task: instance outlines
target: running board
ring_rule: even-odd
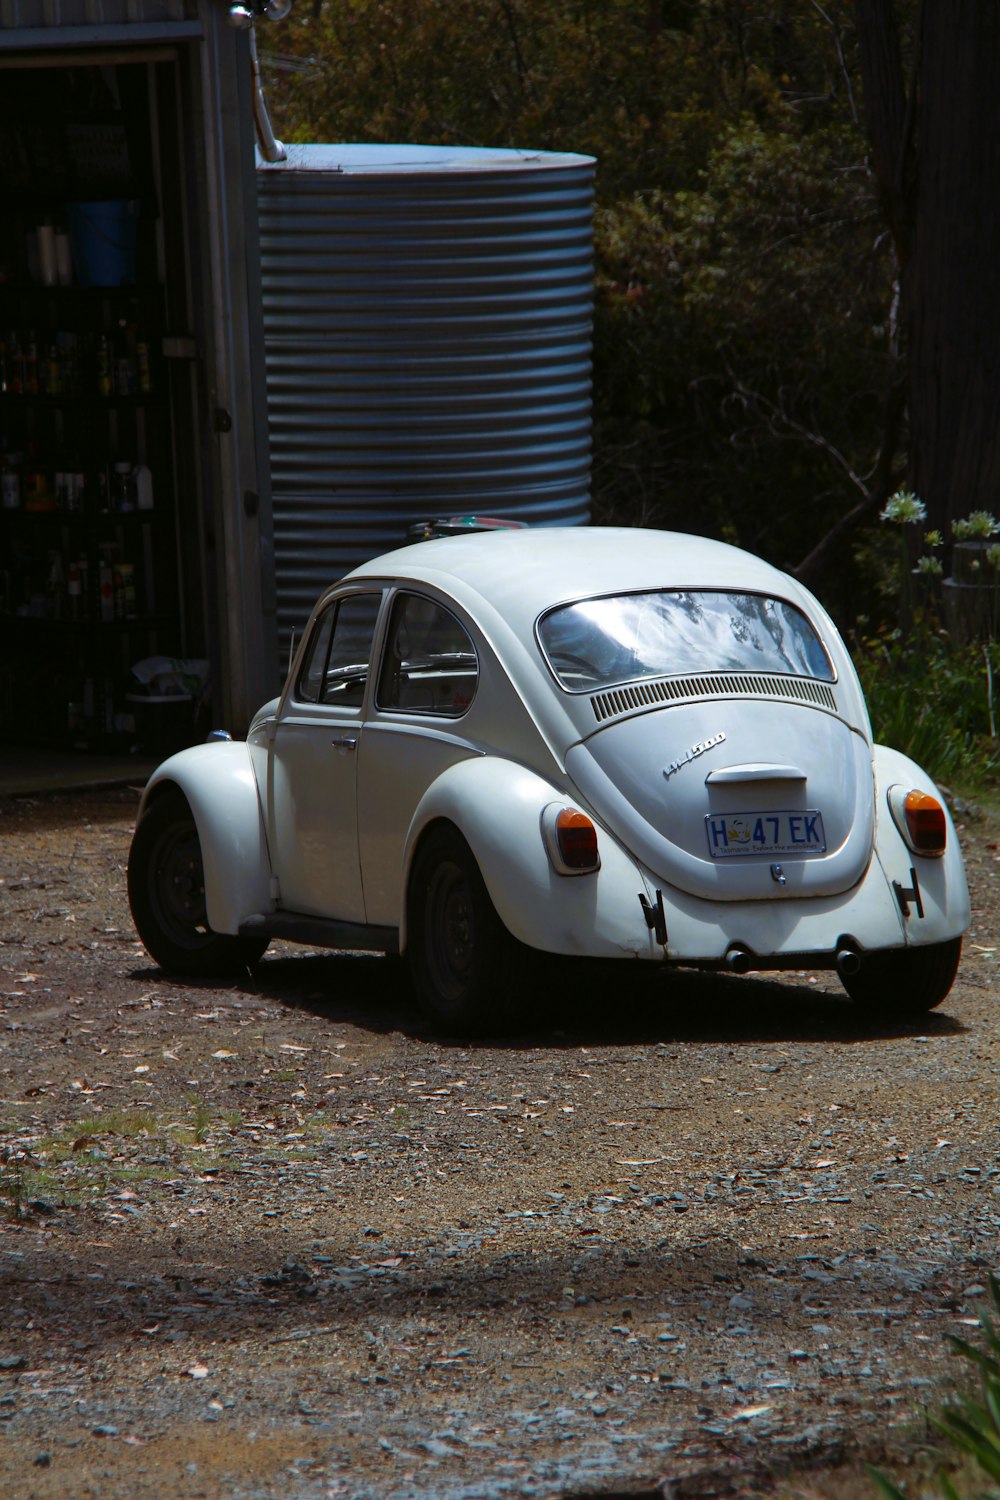
[[[252,915],[240,923],[239,932],[240,937],[278,939],[332,949],[381,952],[391,956],[399,956],[399,933],[397,928],[346,922],[281,911],[271,913]]]

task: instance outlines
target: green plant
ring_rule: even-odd
[[[84,1137],[92,1138],[102,1135],[110,1135],[125,1138],[132,1138],[143,1134],[150,1135],[156,1130],[156,1117],[151,1111],[131,1108],[121,1108],[90,1117],[85,1117],[74,1123],[70,1133],[75,1142]]]
[[[1000,1337],[990,1317],[984,1312],[979,1316],[982,1344],[973,1344],[957,1336],[948,1336],[952,1350],[976,1368],[979,1376],[978,1395],[965,1393],[931,1420],[964,1461],[963,1472],[971,1473],[976,1489],[967,1496],[996,1496],[996,1489],[981,1487],[984,1479],[1000,1482]],[[874,1470],[868,1471],[885,1500],[906,1500],[905,1493],[886,1476]],[[938,1481],[943,1500],[964,1500],[953,1478],[939,1470]],[[994,1311],[1000,1316],[1000,1282],[991,1274],[989,1284]]]
[[[193,1130],[196,1143],[201,1143],[205,1141],[212,1118],[211,1110],[205,1105],[197,1101],[193,1106]]]
[[[914,493],[899,489],[880,511],[880,520],[890,525],[881,538],[874,532],[855,560],[871,571],[874,595],[894,604],[899,626],[877,630],[858,643],[857,665],[867,697],[875,738],[908,754],[938,779],[982,786],[1000,767],[994,684],[1000,660],[1000,632],[997,617],[997,583],[1000,578],[1000,544],[986,545],[1000,527],[992,514],[979,510],[951,524],[956,545],[973,549],[974,555],[966,564],[973,584],[965,579],[962,614],[945,624],[941,593],[943,536],[938,530],[923,530],[925,506]]]
[[[24,1151],[4,1145],[0,1150],[0,1197],[8,1207],[11,1218],[16,1222],[20,1221],[27,1193],[26,1176],[26,1156]]]
[[[912,630],[883,631],[858,642],[855,658],[868,703],[875,739],[907,754],[939,781],[977,784],[989,780],[1000,766],[1000,745],[997,741],[993,684],[1000,666],[1000,647],[995,643],[957,644],[936,624],[920,618]]]

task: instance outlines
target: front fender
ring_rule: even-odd
[[[941,942],[961,935],[969,924],[971,912],[969,895],[960,844],[946,803],[930,777],[914,762],[896,750],[876,743],[874,753],[877,803],[876,818],[876,853],[887,880],[911,889],[911,869],[916,871],[923,909],[922,918],[915,904],[911,902],[905,924],[907,945],[918,946]],[[896,825],[889,808],[887,794],[893,784],[932,792],[944,806],[947,823],[947,841],[944,855],[935,858],[914,854],[906,844]]]
[[[602,827],[598,826],[601,869],[589,874],[567,876],[555,872],[544,844],[541,823],[543,809],[554,800],[577,806],[579,801],[528,769],[488,755],[460,762],[447,769],[426,791],[415,812],[404,847],[400,935],[401,949],[406,943],[406,894],[416,851],[425,832],[442,819],[456,826],[471,848],[500,919],[513,936],[530,947],[555,954],[600,957],[663,957],[643,917],[639,896],[652,894],[636,864]]]
[[[177,787],[187,799],[195,821],[201,845],[208,923],[215,932],[235,934],[241,921],[251,914],[270,912],[275,907],[270,892],[270,866],[265,829],[248,747],[240,741],[218,741],[185,749],[168,758],[156,770],[145,788],[139,810],[140,818],[147,805],[168,786]]]

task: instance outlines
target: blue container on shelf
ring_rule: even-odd
[[[82,287],[111,287],[134,284],[136,277],[136,253],[139,206],[138,200],[101,200],[66,204],[67,220],[77,281]]]

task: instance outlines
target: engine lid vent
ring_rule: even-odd
[[[590,696],[596,720],[601,723],[635,711],[673,702],[720,697],[758,697],[797,701],[837,712],[836,698],[830,686],[809,679],[737,673],[657,679],[611,689]]]

